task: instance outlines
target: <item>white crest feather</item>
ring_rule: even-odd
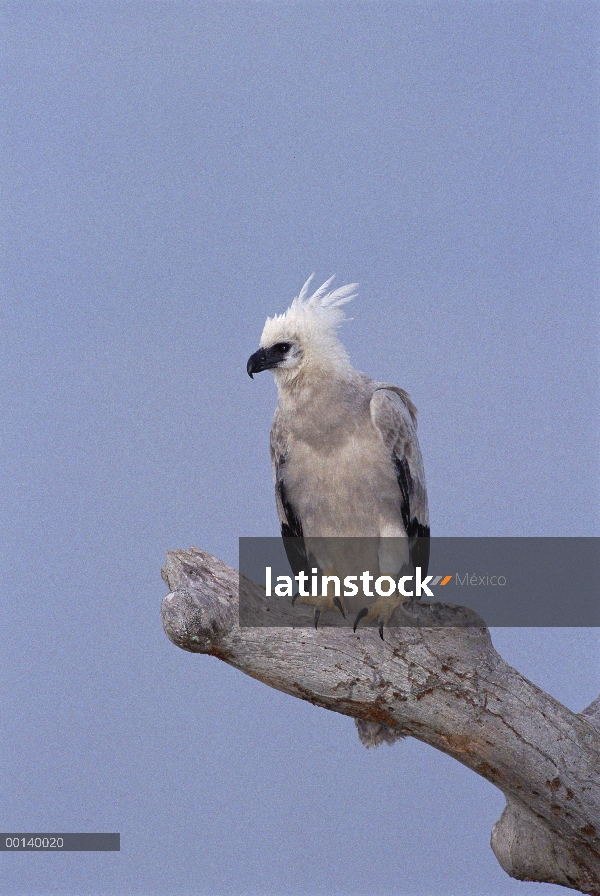
[[[301,301],[306,300],[310,286],[316,274],[313,272],[306,281],[303,286],[298,296],[298,300]]]
[[[335,278],[335,274],[331,277],[320,286],[312,295],[308,296],[309,289],[315,275],[313,273],[304,284],[298,296],[294,299],[290,308],[298,308],[301,306],[310,307],[315,310],[335,307],[338,308],[355,298],[357,294],[358,284],[354,283],[348,284],[328,292],[330,286]],[[343,319],[343,314],[339,319]]]

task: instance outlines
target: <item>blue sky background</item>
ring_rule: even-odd
[[[268,432],[277,394],[269,376],[250,381],[244,370],[267,315],[283,310],[311,272],[361,284],[342,335],[357,368],[407,388],[418,405],[434,535],[598,535],[598,177],[597,2],[538,2],[58,3],[0,2],[3,54],[3,272],[0,454],[3,474],[0,520],[3,738],[1,830],[121,831],[120,854],[0,855],[0,892],[8,894],[286,894],[295,895],[556,894],[557,888],[511,881],[488,848],[490,829],[505,804],[501,793],[453,760],[413,740],[368,752],[360,746],[352,721],[271,690],[212,658],[187,655],[166,641],[159,622],[165,549],[197,545],[236,565],[238,536],[278,534],[268,453]],[[581,630],[495,630],[494,642],[506,660],[576,711],[600,692],[599,634]]]

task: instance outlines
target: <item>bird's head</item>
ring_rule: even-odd
[[[309,291],[314,275],[310,276],[285,313],[267,318],[260,341],[260,348],[248,359],[247,372],[251,375],[272,368],[278,387],[294,381],[301,372],[319,368],[322,372],[349,366],[349,360],[345,349],[337,337],[337,328],[345,317],[342,306],[356,296],[357,284],[351,284],[329,291],[333,276],[310,296]]]

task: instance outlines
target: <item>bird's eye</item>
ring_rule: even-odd
[[[291,348],[291,344],[287,342],[282,342],[284,343],[280,343],[276,346],[277,350],[283,353],[287,353],[290,349]]]

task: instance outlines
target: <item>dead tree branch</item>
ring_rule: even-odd
[[[600,738],[598,700],[578,716],[509,667],[495,651],[486,627],[455,627],[452,608],[436,604],[440,627],[389,628],[383,643],[374,629],[336,629],[240,627],[238,605],[239,573],[200,549],[168,552],[162,575],[171,592],[162,602],[162,619],[166,634],[174,644],[188,651],[213,655],[268,685],[325,708],[406,733],[448,754],[496,785],[506,795],[506,808],[492,830],[491,846],[502,868],[515,879],[554,883],[600,896]],[[256,587],[256,601],[261,599],[260,589]]]

